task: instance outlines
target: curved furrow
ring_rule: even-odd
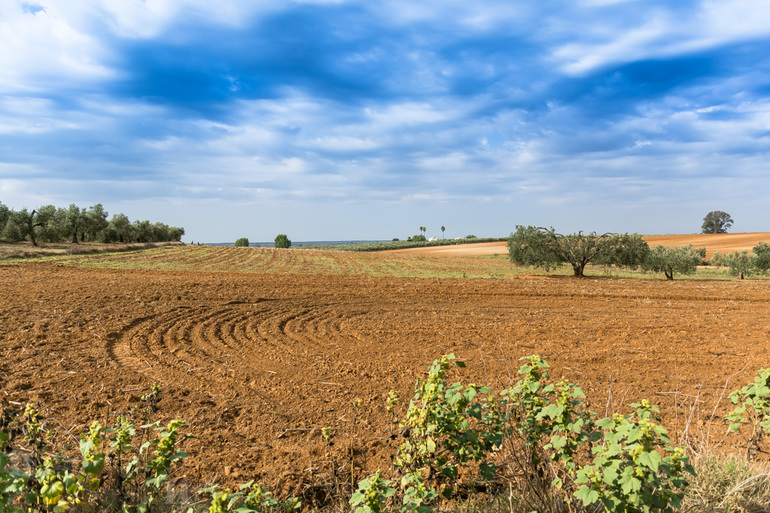
[[[135,323],[116,338],[111,354],[119,366],[135,370],[139,374],[152,376],[154,373],[152,369],[160,363],[159,359],[165,359],[162,351],[153,351],[153,345],[163,345],[163,334],[174,322],[174,314],[169,312],[165,314],[144,318],[143,322]]]
[[[345,310],[338,305],[304,304],[286,300],[261,301],[255,302],[235,302],[222,305],[203,305],[193,308],[181,307],[139,320],[121,332],[113,335],[112,354],[118,363],[134,370],[151,381],[194,393],[188,397],[203,406],[210,400],[223,401],[246,407],[256,405],[280,415],[285,415],[305,398],[321,394],[328,400],[356,395],[356,382],[352,380],[361,365],[356,345],[361,337],[368,337],[373,330],[360,328],[369,324],[368,309]]]

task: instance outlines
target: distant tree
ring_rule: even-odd
[[[71,243],[78,244],[78,233],[85,218],[85,212],[73,203],[66,209],[61,208],[57,209],[56,222],[59,228],[60,236],[63,238],[70,238]]]
[[[724,260],[725,256],[722,252],[718,251],[715,251],[712,256],[709,262],[709,265],[714,266],[720,267],[724,265]]]
[[[735,251],[732,253],[725,255],[724,259],[724,263],[729,269],[731,275],[738,276],[742,279],[746,276],[748,276],[755,266],[753,257],[754,255],[749,253],[746,249],[742,251]]]
[[[152,225],[149,220],[143,220],[141,221],[137,220],[132,223],[132,230],[134,234],[136,242],[144,243],[148,242],[152,242]]]
[[[180,241],[185,232],[184,228],[171,226],[168,230],[169,241]]]
[[[422,234],[418,234],[420,235],[415,235],[408,237],[407,241],[412,242],[422,242],[427,241],[427,238]]]
[[[474,239],[478,238],[476,236],[471,234],[472,235],[468,235],[464,238],[469,239]]]
[[[572,266],[575,277],[583,277],[585,268],[590,263],[613,265],[632,268],[638,267],[646,258],[649,248],[639,234],[614,234],[608,233],[599,235],[595,233],[585,234],[582,231],[576,234],[563,235],[556,233],[554,229],[518,226],[516,232],[508,239],[509,257],[515,265],[529,265],[549,270],[567,262]]]
[[[119,242],[124,243],[133,242],[136,240],[132,224],[127,216],[124,213],[114,214],[108,225],[108,230],[111,234],[109,242]]]
[[[20,242],[27,239],[29,230],[28,219],[30,214],[25,207],[19,211],[10,211],[3,229],[2,236],[3,239],[9,242]]]
[[[0,233],[1,235],[10,216],[11,210],[5,205],[0,202]]]
[[[753,262],[754,266],[758,271],[763,272],[770,270],[770,245],[765,242],[761,242],[752,249],[753,255]]]
[[[277,235],[274,242],[275,242],[275,248],[288,248],[291,246],[291,242],[286,234],[280,234],[278,235]]]
[[[427,229],[426,227],[422,226],[420,226],[419,230],[421,231],[423,235],[424,235]]]
[[[441,228],[442,235],[442,239],[444,238],[445,226],[442,225]]]
[[[90,207],[86,210],[81,210],[82,219],[80,225],[81,237],[81,241],[98,241],[101,233],[109,227],[108,216],[108,212],[104,209],[102,204],[98,203]]]
[[[60,242],[66,235],[61,230],[57,223],[57,210],[55,206],[51,205],[44,205],[38,208],[35,217],[35,227],[31,233],[39,242]]]
[[[237,247],[248,247],[249,245],[249,239],[244,237],[243,237],[236,240],[234,246]]]
[[[49,205],[41,208],[39,213],[37,209],[30,212],[25,207],[19,211],[9,211],[8,217],[2,233],[2,238],[10,242],[20,242],[29,239],[33,246],[37,246],[37,233],[43,228],[52,220],[55,213],[55,208]]]
[[[705,257],[705,248],[694,249],[691,245],[675,248],[660,245],[651,249],[641,267],[646,271],[659,272],[663,272],[668,280],[674,280],[674,273],[689,275],[695,273],[697,266],[700,265]]]
[[[153,242],[170,241],[169,230],[169,226],[165,224],[160,222],[153,223],[151,234],[151,241]]]
[[[727,230],[733,225],[733,220],[729,214],[723,211],[711,211],[703,218],[702,233],[707,234],[727,233]]]

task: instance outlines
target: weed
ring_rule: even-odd
[[[158,384],[154,383],[151,387],[150,391],[142,395],[140,399],[145,405],[148,411],[153,414],[157,412],[157,406],[161,399],[160,395],[161,391],[161,388]]]
[[[749,461],[761,450],[760,446],[764,436],[770,434],[770,369],[760,369],[753,382],[730,394],[730,398],[735,407],[725,418],[730,424],[729,429],[734,432],[740,430],[742,424],[748,422],[751,427],[751,433],[747,442],[746,457]]]

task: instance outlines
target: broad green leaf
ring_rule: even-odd
[[[91,476],[96,476],[104,468],[105,464],[105,454],[98,454],[91,459],[87,459],[83,461],[82,466],[82,471]]]
[[[640,455],[638,459],[639,463],[644,465],[651,469],[655,472],[657,472],[661,461],[661,457],[659,453],[655,451],[645,452]]]
[[[482,476],[485,480],[489,481],[493,480],[496,474],[496,465],[491,463],[481,463],[479,466],[479,471]]]
[[[598,492],[592,489],[585,485],[582,485],[574,494],[575,497],[583,501],[583,505],[586,506],[593,504],[599,500],[599,496]]]

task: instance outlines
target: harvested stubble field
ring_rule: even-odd
[[[673,438],[731,446],[735,439],[722,442],[726,426],[709,418],[728,409],[727,393],[750,380],[758,368],[770,365],[770,292],[767,281],[677,281],[516,275],[502,258],[390,255],[237,248],[175,247],[120,254],[52,257],[42,261],[0,265],[0,391],[16,401],[39,400],[50,430],[63,434],[81,433],[93,419],[108,423],[117,413],[142,412],[139,398],[154,382],[162,386],[162,399],[152,420],[186,419],[197,440],[190,441],[183,475],[193,484],[219,483],[233,485],[255,478],[281,493],[322,495],[323,485],[350,478],[351,456],[356,480],[375,468],[389,469],[392,449],[400,441],[385,409],[385,397],[393,389],[408,403],[415,381],[439,355],[453,352],[468,364],[459,379],[502,387],[515,380],[520,357],[538,352],[550,361],[554,377],[565,376],[583,387],[597,412],[624,411],[626,404],[645,397],[658,404]],[[322,427],[334,428],[330,446],[321,435]],[[499,279],[453,278],[463,276],[495,276]]]

